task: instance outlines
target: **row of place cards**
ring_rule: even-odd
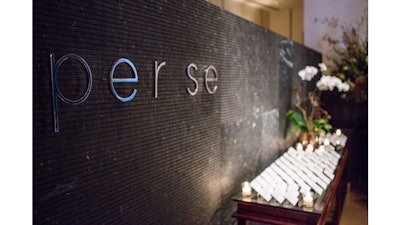
[[[341,156],[340,154],[336,152],[333,146],[329,145],[330,146],[324,146],[324,149],[319,148],[313,152],[298,151],[291,147],[279,158],[254,179],[250,182],[250,186],[262,197],[267,201],[269,201],[273,198],[281,204],[286,200],[295,207],[299,199],[299,195],[312,190],[320,196],[334,178],[334,172]]]

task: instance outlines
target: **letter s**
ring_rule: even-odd
[[[188,93],[193,96],[196,95],[196,94],[198,90],[198,82],[191,74],[191,68],[193,68],[196,72],[197,70],[197,66],[193,63],[192,63],[187,66],[187,76],[188,76],[190,80],[192,80],[195,86],[195,90],[193,91],[190,90],[190,88],[186,88]]]

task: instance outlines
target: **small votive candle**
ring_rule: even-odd
[[[301,143],[297,143],[296,148],[297,151],[303,151],[303,145]]]
[[[340,129],[337,129],[336,131],[336,135],[339,136],[341,136],[342,133]]]
[[[311,192],[309,191],[308,191],[304,194],[303,195],[303,206],[308,207],[313,207],[313,197]]]
[[[325,151],[325,147],[322,145],[320,145],[316,151],[318,155],[319,153],[320,155]]]
[[[324,146],[329,146],[330,144],[330,142],[328,138],[325,138],[324,143],[323,141]]]
[[[250,183],[247,181],[246,181],[242,183],[242,196],[251,196],[251,192],[252,194]]]
[[[313,144],[308,144],[305,151],[308,152],[312,152],[314,149],[312,145]]]

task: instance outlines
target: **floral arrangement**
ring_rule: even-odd
[[[328,47],[328,51],[324,56],[327,64],[332,75],[337,77],[346,82],[351,86],[348,92],[342,94],[343,99],[352,100],[356,102],[362,102],[368,100],[368,32],[367,9],[364,15],[355,25],[352,24],[340,23],[337,18],[333,18],[315,19],[315,22],[319,22],[327,25],[335,31],[338,27],[341,32],[340,36],[336,37],[326,34],[323,37],[323,43]]]
[[[322,75],[316,83],[316,89],[308,93],[308,101],[302,101],[299,92],[299,88],[305,84],[302,82],[294,88],[294,91],[296,99],[296,103],[295,105],[297,110],[290,110],[285,114],[290,123],[290,126],[285,136],[287,136],[288,132],[294,129],[303,141],[312,142],[312,139],[322,133],[330,132],[332,130],[332,126],[328,121],[332,118],[327,111],[321,107],[320,100],[320,95],[322,91],[332,91],[336,88],[340,92],[348,92],[351,86],[337,77],[324,74],[327,70],[325,63],[319,63],[320,70],[313,66],[307,66],[298,72],[298,74],[302,81],[311,81],[318,73],[320,71]]]

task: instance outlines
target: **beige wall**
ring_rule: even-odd
[[[281,9],[283,10],[275,11],[271,11],[270,13],[271,17],[271,21],[269,29],[277,33],[290,38],[291,28],[291,24],[290,16],[291,12],[290,9]]]
[[[265,22],[265,20],[263,17],[263,10],[258,7],[257,5],[246,3],[244,1],[236,0],[211,0],[208,2],[210,2],[236,15],[252,22],[258,25],[263,26]]]
[[[272,31],[300,43],[303,43],[303,3],[300,7],[294,8],[284,8],[280,9],[267,7],[252,3],[252,0],[209,0],[207,1],[226,10],[238,16],[243,18]]]
[[[213,4],[222,8],[223,8],[222,2],[224,1],[222,0],[205,0]]]
[[[295,41],[299,43],[304,43],[304,12],[303,7],[299,8],[293,8],[292,11],[292,29],[291,38]]]
[[[329,52],[331,49],[329,45],[327,46],[323,39],[324,35],[328,34],[330,36],[337,39],[342,33],[340,26],[334,28],[322,23],[316,23],[314,19],[334,18],[338,19],[339,24],[345,24],[349,25],[351,24],[356,27],[361,20],[362,17],[367,15],[365,10],[368,10],[368,0],[338,0],[334,1],[330,0],[304,0],[304,11],[305,15],[304,20],[304,30],[305,32],[304,45],[320,52],[324,54]],[[368,26],[363,28],[366,28],[358,31],[360,35],[364,34],[367,35]],[[330,9],[328,10],[320,10],[322,9]]]

